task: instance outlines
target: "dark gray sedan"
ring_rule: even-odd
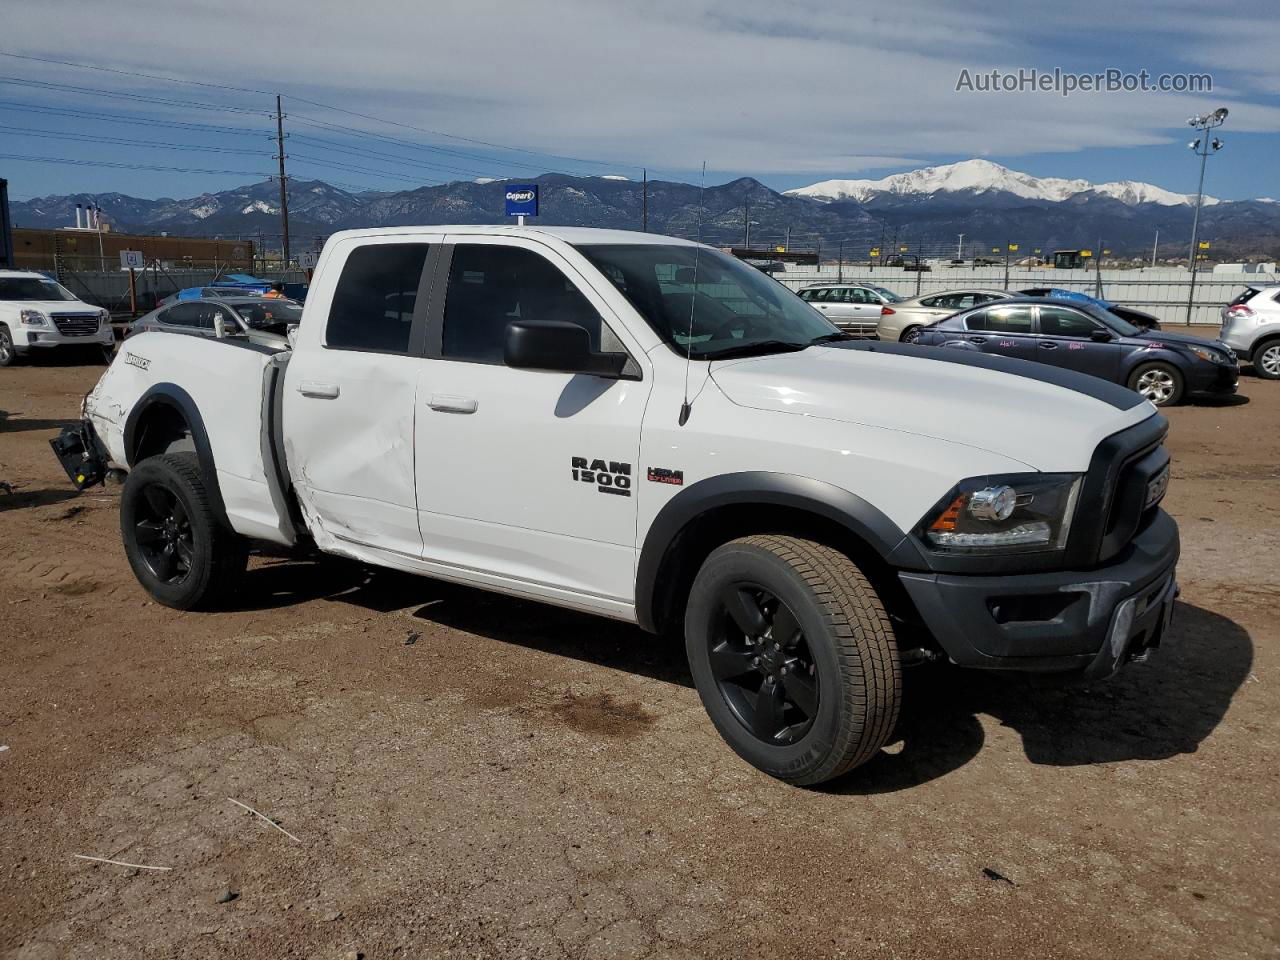
[[[1175,404],[1187,396],[1233,394],[1237,389],[1238,365],[1233,351],[1224,343],[1166,331],[1146,331],[1095,305],[1048,298],[1016,298],[997,301],[959,313],[923,329],[917,341],[920,345],[966,349],[1044,363],[1096,376],[1131,388],[1158,406]]]
[[[228,296],[175,302],[152,311],[132,323],[126,330],[126,338],[139,333],[155,331],[210,337],[219,337],[219,324],[223,335],[241,335],[272,346],[285,344],[288,327],[300,323],[302,306],[286,299],[254,296]]]

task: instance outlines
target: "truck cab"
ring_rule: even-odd
[[[124,545],[138,579],[159,601],[184,610],[232,603],[253,540],[301,547],[572,608],[683,636],[694,680],[712,721],[733,749],[764,771],[795,784],[817,784],[848,771],[878,752],[896,723],[904,665],[940,658],[965,666],[1099,679],[1158,648],[1176,593],[1177,528],[1160,507],[1168,477],[1164,419],[1136,393],[1086,376],[1002,358],[849,339],[810,305],[748,265],[705,245],[658,235],[576,228],[441,226],[346,231],[325,244],[299,325],[286,347],[148,333],[131,338],[86,403],[80,455],[130,470],[121,502]]]
[[[109,352],[114,345],[114,335],[108,311],[83,302],[62,285],[42,274],[28,271],[0,270],[0,367],[8,366],[29,355],[74,347],[90,347]]]

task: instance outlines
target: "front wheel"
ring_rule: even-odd
[[[697,574],[690,594],[685,623],[686,647],[698,695],[719,732],[738,755],[769,775],[799,785],[814,785],[836,777],[871,759],[887,740],[897,720],[901,695],[900,665],[892,625],[873,587],[848,557],[819,543],[774,534],[737,539],[714,550]]]
[[[907,343],[918,343],[921,329],[919,325],[914,325],[907,328],[902,334],[900,338],[900,342]]]
[[[1255,373],[1261,379],[1280,379],[1280,339],[1262,345],[1254,355],[1252,362]]]
[[[0,367],[7,367],[15,363],[16,359],[16,350],[14,346],[11,333],[7,327],[0,325]]]
[[[1157,406],[1174,405],[1181,400],[1184,389],[1184,381],[1181,372],[1173,365],[1163,362],[1154,362],[1141,365],[1135,369],[1128,379],[1127,386]]]
[[[156,600],[167,606],[182,610],[214,608],[233,593],[247,565],[247,541],[219,523],[194,452],[165,453],[145,460],[129,473],[121,497],[121,526],[126,555],[138,580]]]

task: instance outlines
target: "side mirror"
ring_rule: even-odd
[[[1114,338],[1112,334],[1108,331],[1099,329],[1094,329],[1091,333],[1090,339],[1094,342],[1105,343],[1111,342]]]
[[[504,363],[513,368],[577,374],[588,374],[610,378],[620,378],[628,358],[624,353],[600,353],[592,351],[588,331],[577,324],[559,321],[515,321],[507,324],[504,345]]]

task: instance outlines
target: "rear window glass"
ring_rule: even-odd
[[[1245,303],[1254,297],[1259,291],[1255,288],[1247,288],[1227,305],[1233,306]]]
[[[357,248],[347,258],[337,285],[328,319],[326,342],[327,347],[372,352],[408,353],[418,287],[429,248],[427,244],[372,244]]]

